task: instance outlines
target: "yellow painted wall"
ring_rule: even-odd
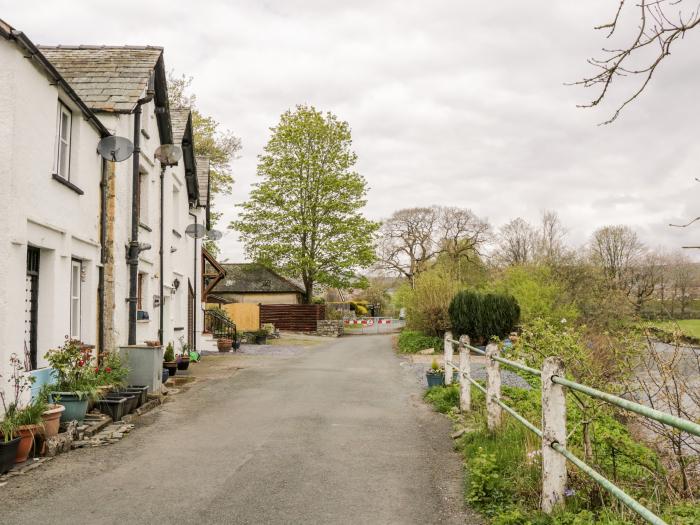
[[[265,293],[255,294],[249,293],[251,294],[245,294],[225,295],[226,298],[234,300],[240,303],[265,304],[298,304],[298,294],[292,293]]]
[[[256,304],[235,303],[222,305],[223,308],[236,325],[237,331],[254,331],[260,329],[260,307]]]

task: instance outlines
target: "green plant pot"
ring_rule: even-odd
[[[444,372],[435,373],[431,372],[426,372],[427,383],[429,388],[437,386],[444,386]]]
[[[86,395],[80,396],[75,392],[52,392],[50,401],[53,403],[63,405],[65,409],[61,416],[61,423],[66,423],[73,420],[76,420],[81,423],[83,422],[88,406],[88,399]]]

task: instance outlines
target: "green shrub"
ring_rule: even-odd
[[[398,348],[401,353],[415,353],[430,348],[434,348],[438,353],[442,350],[443,340],[440,338],[427,335],[419,331],[405,330],[398,335]]]
[[[450,326],[450,318],[448,310],[451,301],[459,288],[459,284],[446,272],[438,268],[433,268],[418,275],[415,279],[415,288],[404,297],[405,302],[408,328],[421,331],[436,336],[441,336]]]
[[[169,342],[166,347],[163,358],[165,362],[170,362],[175,361],[174,347],[172,342]]]
[[[536,319],[544,319],[551,323],[559,323],[563,318],[572,321],[578,317],[579,313],[572,300],[567,295],[563,286],[553,273],[551,269],[545,266],[515,266],[505,269],[496,281],[489,286],[489,291],[496,293],[513,295],[521,309],[521,321],[526,322]]]
[[[494,337],[504,337],[515,327],[519,320],[520,310],[517,302],[513,296],[504,294],[482,294],[467,290],[456,294],[452,300],[448,309],[453,333],[456,336],[467,334],[472,340],[487,339]]]

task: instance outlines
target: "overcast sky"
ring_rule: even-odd
[[[575,107],[591,98],[594,92],[564,85],[592,71],[585,61],[607,43],[593,27],[610,20],[618,0],[571,2],[503,0],[499,2],[351,0],[199,1],[0,1],[0,16],[39,44],[147,44],[164,46],[166,68],[195,77],[192,85],[201,110],[241,137],[244,149],[233,165],[236,182],[234,194],[215,201],[227,224],[254,182],[257,157],[282,112],[303,102],[334,113],[351,124],[359,170],[371,186],[366,214],[377,220],[402,207],[441,204],[468,207],[497,227],[517,215],[535,222],[543,208],[556,210],[569,230],[570,242],[583,243],[596,227],[620,222],[634,227],[647,244],[675,248],[685,244],[700,244],[700,225],[680,231],[666,225],[700,216],[700,169],[700,104],[700,71],[697,62],[700,34],[689,34],[657,74],[649,90],[611,126],[596,126],[610,115],[613,106],[583,110]],[[241,261],[244,252],[232,231],[223,238],[221,260]],[[626,19],[631,30],[637,20]]]

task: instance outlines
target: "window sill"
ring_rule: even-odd
[[[141,228],[149,232],[152,232],[152,228],[145,224],[140,222],[139,225]]]
[[[83,195],[84,191],[82,190],[74,184],[59,175],[54,173],[52,176],[53,179],[70,189],[79,195]]]
[[[145,324],[150,323],[150,319],[142,319],[135,322],[138,324]]]

